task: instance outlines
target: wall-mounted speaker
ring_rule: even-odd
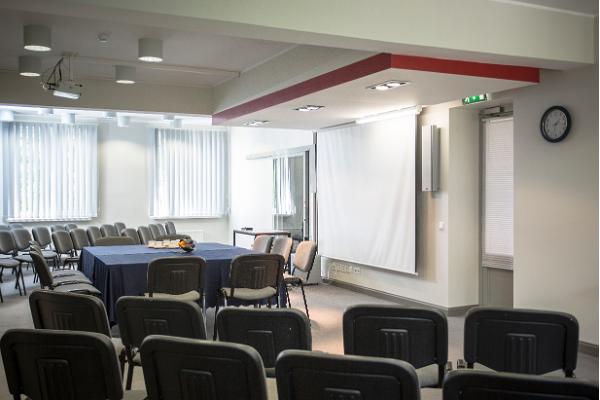
[[[426,125],[421,127],[421,186],[423,192],[431,192],[439,190],[439,131],[435,125]]]

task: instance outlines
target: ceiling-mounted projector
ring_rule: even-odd
[[[82,85],[73,81],[73,72],[71,66],[71,58],[75,55],[71,54],[65,54],[57,63],[42,76],[42,86],[45,90],[53,92],[53,96],[76,100],[80,98]]]
[[[81,95],[81,89],[82,85],[72,82],[64,82],[66,83],[61,83],[53,89],[53,96],[60,97],[70,99],[79,99]]]

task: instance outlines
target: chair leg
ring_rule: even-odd
[[[286,296],[287,300],[288,308],[291,308],[291,304],[289,292],[288,286],[286,284]]]
[[[310,318],[307,304],[305,292],[303,283],[301,282],[300,281],[300,285],[303,298],[305,308],[307,316],[310,322]]]
[[[217,322],[216,324],[218,311],[219,310],[220,298],[221,297],[218,293],[217,296],[215,308],[214,324],[213,331],[213,341],[216,341],[217,337]]]
[[[3,297],[1,287],[0,288],[0,302],[3,303]]]
[[[20,269],[19,267],[20,271],[21,280],[23,288],[23,292],[25,296],[27,295],[26,286],[24,281],[24,277],[23,272],[21,268]]]
[[[127,354],[128,368],[126,384],[126,390],[131,390],[133,374],[134,370],[133,356],[129,350]]]

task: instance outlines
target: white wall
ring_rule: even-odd
[[[518,307],[559,310],[574,314],[579,319],[581,340],[598,345],[598,103],[598,65],[562,72],[544,71],[540,85],[513,91],[514,128],[514,305]],[[554,144],[546,142],[539,133],[539,120],[544,111],[552,105],[564,105],[571,114],[573,125],[568,137],[562,143]]]
[[[267,158],[248,160],[247,156],[271,151],[310,145],[312,144],[312,131],[259,128],[239,128],[235,127],[230,130],[231,138],[230,142],[231,188],[231,211],[229,221],[230,229],[238,229],[242,227],[250,226],[256,229],[272,228],[272,197],[273,193],[272,180],[272,160]],[[250,241],[240,238],[239,244],[248,245]]]

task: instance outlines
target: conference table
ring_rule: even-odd
[[[139,296],[147,291],[147,274],[148,264],[156,258],[176,256],[199,256],[205,259],[207,264],[204,290],[206,307],[212,307],[216,305],[218,289],[228,285],[231,260],[239,255],[256,253],[249,249],[217,243],[196,243],[194,251],[187,253],[180,249],[152,248],[142,245],[104,246],[84,247],[81,253],[79,261],[79,269],[91,280],[93,284],[102,294],[102,299],[105,305],[110,322],[116,323],[116,301],[122,296]]]

